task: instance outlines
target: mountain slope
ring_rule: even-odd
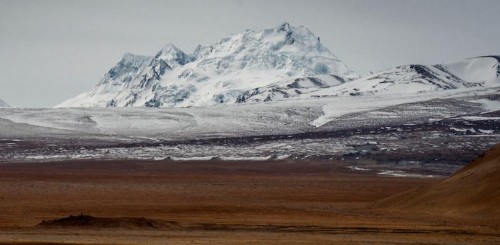
[[[355,96],[357,95],[418,93],[425,92],[474,87],[485,87],[500,86],[500,70],[499,66],[500,56],[488,56],[486,57],[478,57],[456,62],[434,65],[423,65],[417,64],[400,66],[369,75],[348,83],[326,89],[313,92],[312,95],[320,96],[325,95],[339,95],[337,96],[348,95]]]
[[[375,206],[379,208],[400,211],[404,211],[456,215],[461,216],[465,214],[479,216],[484,216],[493,219],[500,220],[500,210],[498,206],[500,202],[500,144],[488,151],[484,156],[477,159],[449,178],[431,187],[417,189],[390,197],[378,202]]]
[[[461,61],[445,64],[442,65],[448,70],[457,76],[466,81],[473,83],[478,83],[484,86],[496,86],[500,85],[500,55],[496,56],[485,56],[473,58],[468,59]]]
[[[284,93],[300,94],[310,89],[337,85],[359,77],[325,47],[321,44],[320,39],[304,27],[294,27],[285,22],[275,28],[258,31],[247,31],[224,38],[209,46],[198,46],[192,54],[187,54],[171,44],[166,45],[153,57],[127,55],[111,69],[94,89],[62,103],[57,107],[93,107],[116,106],[120,107],[133,106],[172,107],[205,106],[246,102],[251,100],[256,101],[268,101],[274,98],[289,97]]]
[[[125,89],[130,82],[136,78],[137,74],[140,70],[144,69],[152,63],[153,57],[142,56],[126,53],[118,62],[115,66],[112,67],[92,90],[81,94],[74,98],[68,100],[59,105],[58,107],[77,107],[81,106],[88,107],[94,107],[113,106],[113,100],[119,93]]]
[[[10,107],[7,103],[0,99],[0,108],[9,108]]]

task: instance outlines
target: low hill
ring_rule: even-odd
[[[110,218],[94,217],[89,215],[85,215],[81,214],[82,215],[73,216],[73,215],[63,218],[46,221],[42,222],[37,226],[47,228],[68,228],[72,227],[85,228],[96,228],[100,229],[105,228],[120,228],[131,229],[136,228],[159,229],[178,229],[178,224],[175,222],[165,221],[152,219],[123,217],[119,218]]]
[[[387,210],[409,212],[416,212],[424,214],[436,214],[461,217],[483,218],[500,221],[500,144],[499,144],[450,177],[433,186],[414,189],[410,191],[395,195],[377,202],[373,207]]]

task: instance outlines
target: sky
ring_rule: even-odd
[[[224,37],[247,29],[260,30],[275,27],[285,21],[296,26],[304,25],[321,38],[322,43],[353,70],[360,74],[377,71],[404,64],[434,64],[483,55],[500,54],[500,27],[498,20],[500,1],[454,0],[342,0],[189,0],[167,1],[140,0],[136,1],[116,0],[8,0],[0,0],[0,98],[15,107],[51,107],[92,88],[107,71],[127,52],[153,56],[164,44],[171,43],[190,54],[198,44],[210,44]]]

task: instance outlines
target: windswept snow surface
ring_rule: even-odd
[[[332,102],[322,105],[323,115],[317,118],[313,121],[310,124],[316,127],[322,126],[346,114],[369,111],[391,106],[408,103],[426,101],[431,100],[457,97],[470,95],[487,94],[492,93],[490,89],[485,89],[478,88],[474,89],[460,89],[444,91],[421,93],[399,94],[397,93],[366,96],[332,96]],[[470,102],[481,103],[487,111],[499,110],[500,108],[497,100],[482,99]],[[390,115],[385,114],[388,118]]]
[[[430,94],[426,96],[416,95],[411,95],[389,94],[391,95],[377,96],[351,97],[338,97],[332,101],[337,100],[337,103],[328,103],[323,106],[322,105],[323,115],[317,118],[313,121],[310,124],[316,127],[320,127],[345,114],[361,112],[373,110],[393,105],[401,104],[426,100],[435,98],[440,95],[432,95]]]
[[[207,137],[221,137],[231,135],[245,136],[252,135],[287,134],[315,129],[335,120],[347,114],[371,111],[397,105],[439,99],[492,93],[487,89],[477,89],[475,90],[453,90],[422,94],[400,95],[395,94],[371,96],[339,96],[320,98],[301,98],[262,104],[250,104],[220,105],[212,107],[174,108],[95,108],[55,109],[51,110],[43,109],[23,109],[2,111],[0,118],[6,119],[16,123],[21,123],[35,126],[89,133],[110,134],[166,139],[176,139],[190,137],[202,138]],[[483,104],[495,105],[499,102],[486,99],[470,101]],[[489,107],[484,108],[489,111]]]

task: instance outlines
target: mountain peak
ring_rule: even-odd
[[[160,59],[164,61],[171,67],[179,66],[180,65],[184,65],[189,62],[192,61],[192,57],[188,55],[171,43],[167,43],[162,49],[159,50],[155,56],[155,59]]]
[[[291,26],[288,22],[284,22],[281,24],[276,28],[277,32],[290,32],[291,30]]]
[[[173,44],[171,43],[169,43],[167,44],[159,50],[155,56],[155,58],[164,59],[167,57],[165,56],[175,56],[180,53],[184,54],[184,52],[178,48]]]
[[[125,74],[134,73],[151,60],[151,57],[149,56],[138,55],[126,52],[122,57],[115,66],[110,69],[106,75],[107,76],[100,81],[102,82],[106,82],[106,78],[115,79],[119,78]]]
[[[0,108],[6,108],[10,107],[7,103],[0,99]]]
[[[168,43],[163,47],[158,52],[155,57],[157,58],[163,54],[171,53],[175,53],[182,52],[183,54],[183,51],[178,48],[173,44],[172,43]]]
[[[140,55],[135,54],[128,52],[126,52],[122,57],[119,62],[124,63],[133,63],[137,61],[140,63],[144,62],[142,61],[144,60],[152,58],[150,56]]]

